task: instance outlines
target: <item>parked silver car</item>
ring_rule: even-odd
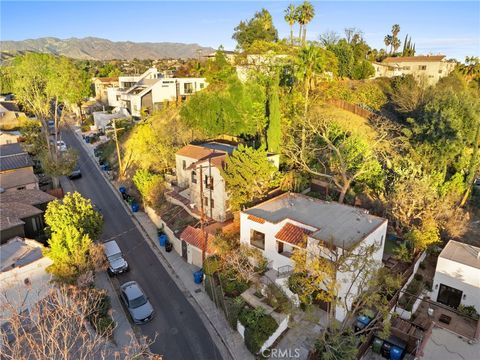
[[[129,312],[135,324],[143,324],[149,321],[153,318],[154,312],[153,308],[147,297],[136,281],[130,281],[121,285],[121,297]]]

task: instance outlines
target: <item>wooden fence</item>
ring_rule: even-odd
[[[331,99],[326,101],[329,104],[353,113],[364,118],[369,119],[375,117],[379,116],[378,115],[374,113],[355,104],[350,103],[344,100],[338,99]]]

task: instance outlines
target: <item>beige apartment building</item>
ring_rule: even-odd
[[[455,68],[456,64],[455,62],[446,60],[444,55],[429,55],[425,56],[399,57],[388,57],[381,62],[372,63],[375,69],[375,74],[372,78],[387,77],[392,77],[406,75],[413,75],[417,80],[424,79],[428,85],[435,85],[440,79],[448,75]]]

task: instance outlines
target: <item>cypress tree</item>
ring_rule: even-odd
[[[278,74],[274,78],[270,85],[269,91],[268,106],[268,117],[269,119],[267,131],[267,148],[269,152],[277,153],[280,152],[281,134],[281,116],[279,98],[279,86],[278,88],[279,79]]]

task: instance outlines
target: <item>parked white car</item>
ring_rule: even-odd
[[[67,151],[67,146],[63,140],[59,140],[58,142],[57,140],[57,150],[59,150],[61,152]]]

